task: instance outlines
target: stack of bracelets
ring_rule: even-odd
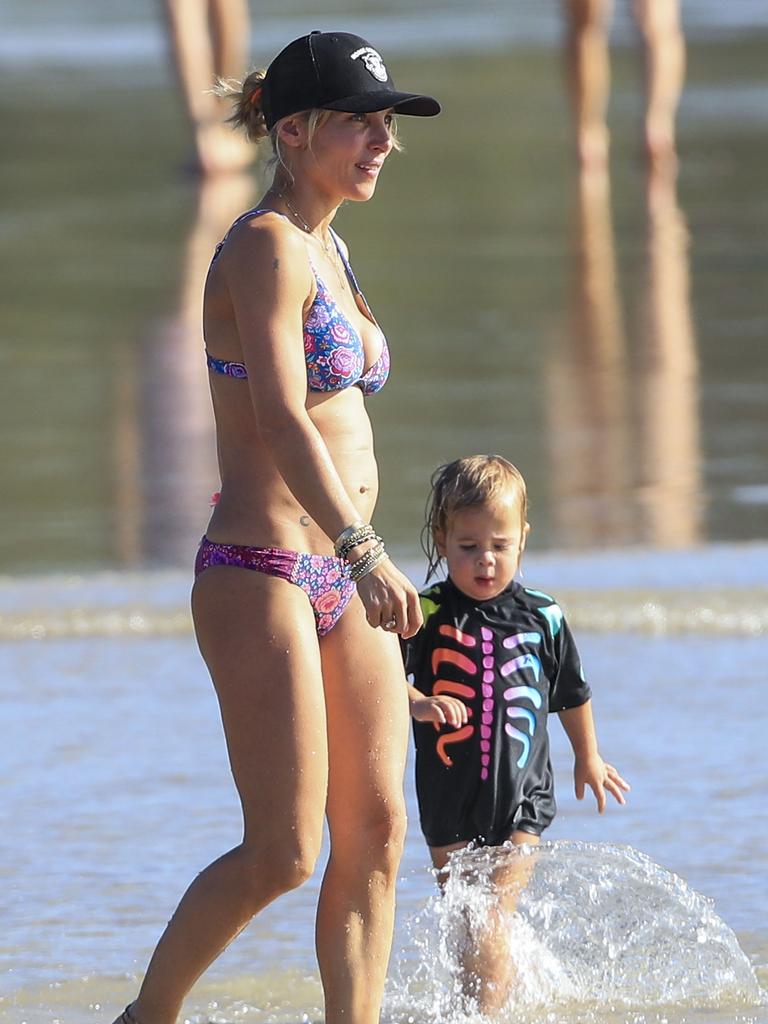
[[[334,546],[335,553],[338,558],[346,560],[348,555],[353,548],[366,541],[372,540],[376,543],[371,547],[359,558],[349,565],[349,575],[352,582],[356,583],[369,573],[387,557],[383,542],[370,524],[357,523],[351,525],[343,530],[335,541]]]

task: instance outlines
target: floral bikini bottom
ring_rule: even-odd
[[[332,629],[342,615],[355,591],[355,584],[350,580],[348,564],[335,556],[316,555],[277,548],[269,548],[213,542],[204,536],[199,547],[195,564],[195,577],[214,565],[224,565],[250,569],[294,583],[306,593],[315,616],[317,634],[323,637]]]

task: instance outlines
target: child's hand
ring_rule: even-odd
[[[599,814],[604,812],[606,804],[606,791],[611,793],[619,804],[627,803],[623,793],[630,791],[630,786],[619,774],[613,766],[603,761],[601,757],[597,754],[592,757],[583,759],[576,759],[574,769],[575,794],[578,800],[582,800],[585,792],[585,786],[589,786],[595,794]]]
[[[458,698],[446,695],[427,697],[411,700],[410,705],[410,713],[415,720],[422,722],[431,722],[437,725],[447,724],[455,728],[459,728],[467,723],[471,712],[465,703]]]

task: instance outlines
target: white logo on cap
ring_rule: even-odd
[[[354,60],[361,58],[368,72],[380,82],[385,82],[388,77],[388,72],[379,53],[369,46],[360,48],[351,54],[351,59]]]

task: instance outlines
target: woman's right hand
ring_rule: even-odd
[[[357,583],[357,590],[365,608],[367,620],[372,627],[379,627],[389,632],[396,632],[407,638],[416,634],[421,627],[423,620],[418,593],[412,584],[387,556],[369,573]]]

